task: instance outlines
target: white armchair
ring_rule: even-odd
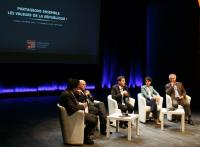
[[[118,107],[117,101],[112,98],[112,95],[108,95],[108,109],[109,115],[110,115],[117,112],[120,113],[121,113],[121,111]],[[130,104],[134,107],[135,103],[135,99],[130,97],[129,100]],[[111,121],[114,123],[111,125],[116,126],[116,121]]]
[[[172,108],[172,103],[171,96],[170,96],[166,94],[166,108],[169,109],[167,108]],[[188,95],[186,95],[186,99],[189,104],[190,104],[191,100],[191,97]],[[167,114],[167,118],[168,120],[172,120],[172,114]],[[178,105],[178,109],[182,109],[184,108],[180,105]]]
[[[84,126],[85,128],[84,121],[84,111],[82,110],[80,110],[69,116],[66,111],[65,107],[62,106],[58,104],[57,105],[59,112],[59,116],[61,128],[64,145],[65,144],[81,145],[83,144],[84,136]]]
[[[140,93],[137,95],[138,99],[138,105],[139,117],[139,121],[145,123],[146,123],[146,119],[148,118],[151,113],[150,112],[150,106],[147,106],[146,104],[146,100],[142,94],[143,93]],[[158,105],[157,106],[158,111],[160,111],[162,107],[163,101],[163,97],[160,97],[160,100]]]

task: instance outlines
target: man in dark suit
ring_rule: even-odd
[[[171,96],[172,101],[172,105],[174,108],[178,108],[178,104],[179,105],[183,106],[185,113],[186,119],[188,119],[188,124],[194,125],[192,124],[194,124],[191,118],[191,113],[190,104],[187,102],[186,97],[186,92],[184,87],[182,83],[180,82],[176,82],[176,75],[174,74],[170,74],[169,77],[169,81],[171,82],[165,85],[166,95],[167,93],[170,97]]]
[[[73,113],[79,110],[85,110],[86,106],[86,103],[79,103],[75,95],[80,92],[77,89],[78,83],[79,85],[79,80],[75,79],[70,79],[68,82],[67,86],[67,90],[63,91],[60,97],[60,101],[59,103],[60,105],[65,107],[68,113],[68,115],[73,115]],[[90,136],[92,132],[95,128],[97,124],[97,117],[95,115],[87,113],[85,113],[85,122],[86,126],[84,132],[84,143],[89,145],[94,144],[94,142],[90,137]]]
[[[126,83],[125,78],[124,76],[121,76],[117,77],[117,84],[116,84],[112,87],[111,92],[112,98],[116,100],[118,104],[118,108],[123,112],[121,113],[126,113],[128,110],[128,113],[132,113],[134,108],[129,102],[129,99],[130,95],[128,89],[129,88],[125,85]],[[120,127],[125,128],[127,127],[127,122],[123,123],[124,122],[120,122]]]
[[[98,102],[94,102],[94,98],[91,94],[90,91],[85,89],[86,87],[86,82],[83,80],[79,80],[79,82],[78,89],[79,89],[81,94],[79,96],[79,101],[82,102],[87,101],[88,105],[88,107],[89,113],[93,114],[97,116],[99,116],[100,122],[100,131],[101,135],[106,135],[106,109],[104,103],[99,101]]]

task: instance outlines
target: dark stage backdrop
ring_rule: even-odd
[[[81,64],[94,64],[98,63],[99,36],[100,18],[100,0],[61,0],[45,0],[41,1],[37,0],[21,1],[6,0],[1,2],[0,9],[0,21],[1,19],[0,28],[0,62],[14,62],[54,63]]]
[[[143,0],[125,1],[117,1],[113,0],[107,1],[106,0],[102,2],[103,10],[102,8],[101,35],[102,62],[102,79],[101,84],[102,88],[109,88],[116,83],[116,77],[123,74],[126,78],[127,84],[130,88],[140,87],[143,82],[143,76],[145,75],[146,67],[145,68],[146,62],[146,53],[145,55],[146,49],[146,4]]]
[[[196,87],[196,91],[200,91],[199,90],[199,86],[198,85],[200,82],[200,3],[199,1],[199,6],[197,14],[198,14],[198,21],[197,26],[198,24],[197,28],[198,26],[198,31],[196,31],[198,36],[198,39],[196,45],[197,43],[197,49],[195,51],[195,61],[192,63],[194,63],[195,77],[194,82],[195,82],[197,86]],[[200,94],[198,92],[196,93]]]
[[[142,0],[129,1],[101,0],[101,13],[99,34],[96,29],[96,39],[100,38],[99,51],[95,50],[97,56],[100,55],[99,62],[91,62],[96,64],[65,64],[58,62],[53,62],[57,60],[50,60],[50,63],[32,63],[28,62],[24,63],[13,63],[12,60],[8,63],[1,63],[1,69],[0,86],[4,85],[8,86],[17,85],[35,85],[57,81],[61,83],[66,81],[70,77],[85,79],[89,83],[95,84],[100,93],[104,93],[107,89],[106,95],[110,93],[110,88],[116,81],[117,75],[125,75],[127,79],[127,83],[135,95],[132,96],[137,99],[136,94],[140,91],[140,87],[143,83],[144,76],[148,75],[153,78],[153,85],[163,97],[165,94],[164,86],[168,81],[168,75],[171,73],[177,73],[178,81],[182,81],[189,95],[192,95],[192,105],[198,104],[200,76],[199,45],[198,39],[199,35],[199,9],[197,1],[193,1],[189,0],[185,1],[176,0],[170,1],[166,0],[156,1],[140,1]],[[46,28],[63,28],[56,25],[61,25],[65,26],[69,19],[64,23],[58,24],[59,20],[53,26],[38,24],[36,26]],[[34,24],[27,24],[16,22],[11,22],[18,25],[35,26]],[[8,20],[13,20],[14,16],[6,14]],[[61,12],[61,9],[56,9],[50,8],[46,10],[53,10]],[[12,28],[11,31],[18,32],[17,29]],[[28,42],[31,48],[33,42]],[[7,42],[10,46],[14,46],[14,44]],[[37,50],[30,50],[30,52],[37,52]],[[50,59],[56,54],[51,54]],[[15,66],[19,70],[13,70]],[[25,34],[21,33],[19,38]],[[0,48],[3,50],[3,43]],[[1,26],[1,31],[5,32]],[[41,32],[35,31],[36,34]],[[61,36],[57,38],[63,39]],[[39,55],[37,59],[41,59]],[[0,14],[1,16],[6,13]],[[23,56],[22,59],[27,57]],[[81,4],[80,8],[83,8]],[[65,16],[68,16],[66,12]],[[50,30],[48,33],[52,33]],[[106,90],[101,88],[107,88]],[[94,43],[92,38],[92,43]],[[2,57],[7,57],[3,55]]]
[[[147,57],[147,73],[151,75],[154,80],[153,82],[162,95],[165,95],[164,85],[169,81],[167,76],[171,73],[177,73],[177,81],[182,81],[188,94],[192,96],[192,107],[198,108],[199,99],[198,84],[200,82],[199,73],[199,66],[200,64],[199,59],[199,55],[197,47],[197,42],[199,34],[198,28],[199,10],[197,1],[193,1],[189,0],[185,1],[173,0],[175,1],[168,1],[165,0],[157,2],[149,2],[147,9],[147,20],[148,18],[147,27],[147,54],[150,54]]]
[[[1,75],[0,79],[1,83],[0,88],[2,88],[2,86],[8,87],[12,87],[23,86],[21,87],[35,86],[47,84],[51,84],[55,83],[62,84],[66,84],[67,80],[71,77],[71,78],[84,79],[86,80],[88,84],[91,83],[96,83],[96,81],[100,79],[96,78],[100,75],[99,66],[100,65],[95,65],[95,66],[91,64],[85,65],[81,64],[71,65],[58,64],[40,63],[42,64],[34,63],[11,63],[6,63],[2,64],[1,62]]]

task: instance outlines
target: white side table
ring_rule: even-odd
[[[164,130],[164,115],[167,114],[165,115],[169,114],[176,115],[181,115],[181,127],[180,128],[183,133],[185,129],[185,114],[184,109],[177,109],[173,111],[168,111],[167,108],[162,108],[160,113],[161,125],[161,130]]]
[[[131,122],[134,121],[135,121],[136,133],[136,135],[139,135],[139,118],[138,114],[127,114],[130,116],[126,117],[121,117],[122,114],[120,113],[116,113],[112,114],[108,116],[107,117],[107,138],[111,137],[110,136],[110,120],[113,119],[111,120],[116,120],[117,124],[116,125],[116,132],[119,132],[119,121],[128,121],[128,139],[130,142],[131,138]]]

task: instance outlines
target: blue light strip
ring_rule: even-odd
[[[107,56],[109,56],[108,53],[105,53],[103,63],[103,73],[102,71],[103,74],[101,87],[103,88],[107,88],[105,87],[110,88],[111,86],[111,82],[109,74],[110,74],[109,68],[110,70],[109,66],[110,62],[110,58]]]
[[[7,88],[8,89],[4,88],[0,88],[0,94],[13,93],[22,93],[33,92],[37,92],[52,91],[61,91],[66,89],[67,87],[66,83],[65,85],[59,85],[55,84],[51,85],[46,84],[46,85],[39,86],[36,88],[27,87],[23,87]],[[95,89],[95,85],[89,85],[85,88],[91,90]]]
[[[14,93],[14,89],[0,89],[0,93]]]

